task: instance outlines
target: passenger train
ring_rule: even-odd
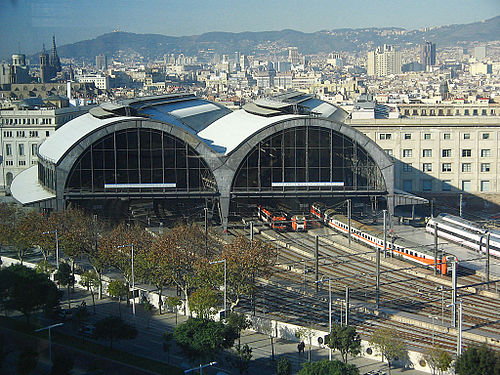
[[[290,228],[294,231],[307,231],[307,218],[303,215],[293,215],[290,219],[287,213],[279,211],[275,211],[270,208],[266,208],[260,205],[258,207],[258,215],[259,219],[267,223],[273,230],[280,231],[286,231],[290,229]]]
[[[459,244],[485,253],[487,245],[487,235],[489,232],[490,238],[489,243],[490,255],[500,257],[500,231],[494,230],[488,230],[475,223],[456,216],[442,213],[436,217],[428,220],[426,227],[426,231],[430,233],[434,234],[436,225],[437,225],[437,234],[438,236]]]
[[[386,251],[409,261],[432,268],[434,268],[434,251],[423,248],[416,249],[416,245],[404,240],[400,238],[386,240]],[[321,203],[314,203],[310,209],[311,214],[326,225],[343,234],[348,236],[348,219],[343,215],[339,214],[333,209],[326,209],[325,205]],[[384,246],[383,236],[383,232],[375,228],[351,219],[351,236],[356,240],[370,247],[383,250]],[[437,259],[437,268],[443,274],[447,274],[448,270],[447,263],[447,258],[444,254],[442,257]]]

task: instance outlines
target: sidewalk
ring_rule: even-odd
[[[138,330],[138,335],[136,339],[129,341],[124,341],[114,344],[115,348],[126,351],[148,358],[167,363],[167,353],[163,353],[163,343],[162,336],[165,331],[173,331],[175,327],[175,313],[165,313],[161,315],[156,314],[150,319],[140,305],[137,306],[135,319],[131,312],[131,306],[127,309],[126,304],[122,303],[121,310],[123,319],[136,326]],[[252,358],[249,369],[248,374],[275,375],[277,361],[282,357],[289,359],[292,365],[294,375],[299,371],[303,363],[307,361],[309,348],[306,341],[305,353],[299,356],[297,349],[297,342],[293,342],[274,338],[274,345],[275,361],[271,360],[272,352],[270,337],[266,335],[247,330],[242,333],[241,343],[249,345],[252,349]],[[96,302],[96,315],[91,314],[90,321],[96,321],[106,316],[119,314],[118,303],[109,299],[104,299]],[[238,374],[237,370],[231,362],[231,356],[230,351],[225,351],[216,358],[217,364],[216,368],[203,370],[205,374],[214,374],[218,371],[222,371],[228,374]],[[372,370],[381,370],[388,373],[387,364],[364,358],[358,357],[353,359],[349,359],[349,363],[355,364],[362,374]],[[185,369],[198,366],[200,363],[189,363],[178,346],[172,345],[170,352],[170,363]],[[79,304],[85,299],[89,313],[93,311],[91,298],[85,290],[75,289],[75,297],[73,305]],[[311,350],[311,360],[315,361],[328,358],[328,350],[318,348],[313,346]],[[390,371],[394,374],[419,375],[426,374],[417,370],[396,368]],[[184,316],[178,315],[178,325],[188,319]],[[332,358],[341,360],[340,353],[333,352]],[[62,329],[68,333],[72,332],[69,324]]]

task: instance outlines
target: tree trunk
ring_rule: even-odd
[[[94,316],[96,313],[95,298],[93,289],[94,288],[90,287],[91,295],[92,296],[93,308]]]
[[[159,299],[158,303],[159,311],[159,315],[163,314],[162,313],[162,288],[160,288],[162,287],[158,288],[159,292]]]
[[[68,305],[68,309],[71,309],[70,291],[71,284],[69,282],[68,284],[67,289],[68,297],[67,295]]]
[[[70,259],[72,264],[71,263],[72,277],[72,281],[71,285],[72,291],[74,294],[75,274],[75,262],[74,258],[72,258]]]
[[[184,288],[183,291],[183,292],[185,296],[185,304],[184,308],[185,312],[185,316],[187,316],[191,314],[188,303],[188,288]]]
[[[309,337],[309,345],[308,358],[308,362],[311,362],[311,355],[312,337]]]
[[[274,348],[274,343],[272,334],[270,334],[271,350],[272,350],[271,353],[271,358],[274,362],[275,357]]]
[[[119,313],[120,319],[122,317],[121,312],[121,295],[119,298]]]

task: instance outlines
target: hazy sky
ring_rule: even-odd
[[[43,42],[50,47],[50,36],[55,32],[58,45],[92,38],[115,29],[139,33],[158,33],[168,35],[193,35],[211,31],[228,31],[232,32],[278,30],[288,28],[309,32],[327,29],[395,26],[410,29],[456,23],[469,23],[500,15],[500,0],[311,0],[169,0],[0,0],[0,58],[9,56],[20,48],[21,52],[28,53],[39,51]]]

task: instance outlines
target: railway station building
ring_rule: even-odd
[[[304,208],[316,200],[340,200],[350,198],[361,201],[378,200],[392,212],[395,202],[394,181],[394,161],[382,148],[361,132],[345,124],[347,113],[341,109],[307,94],[294,92],[249,103],[239,110],[232,111],[217,103],[204,100],[190,94],[178,94],[134,99],[117,103],[105,103],[62,126],[38,147],[38,163],[15,177],[11,187],[13,197],[22,204],[46,210],[62,210],[72,203],[99,212],[112,212],[118,217],[127,215],[132,211],[151,210],[161,217],[198,215],[206,206],[225,229],[230,214],[266,202],[288,201]]]

